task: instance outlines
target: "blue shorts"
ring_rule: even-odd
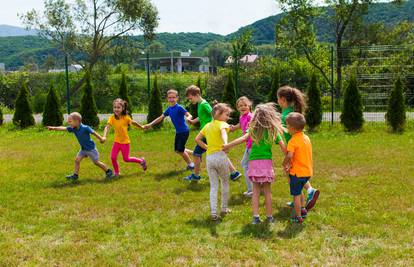
[[[88,157],[94,162],[100,161],[99,160],[99,153],[97,149],[92,149],[94,150],[80,150],[77,155],[77,157],[82,157],[80,158]]]
[[[289,175],[290,179],[290,192],[292,196],[297,196],[302,194],[302,191],[304,186],[308,181],[311,178],[309,177],[298,177],[295,175]]]
[[[189,137],[189,132],[185,132],[181,133],[176,133],[175,138],[174,148],[175,152],[181,152],[181,153],[185,151],[185,146],[187,141]]]
[[[207,151],[201,147],[197,144],[195,148],[194,147],[193,155],[197,157],[202,157],[202,155]],[[202,138],[202,141],[207,144],[207,142],[205,138]]]

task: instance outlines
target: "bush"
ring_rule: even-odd
[[[307,108],[305,116],[310,131],[316,130],[314,129],[321,124],[323,115],[322,108],[321,94],[320,89],[318,85],[317,76],[314,74],[312,74],[307,96],[308,98]]]
[[[58,126],[62,125],[63,121],[63,115],[60,106],[60,102],[53,85],[53,82],[50,86],[46,101],[44,108],[42,123],[45,126]]]
[[[0,108],[0,125],[4,124],[3,123],[3,114],[1,106]]]
[[[127,102],[128,104],[127,110],[129,115],[132,117],[132,107],[130,99],[128,93],[128,89],[127,85],[126,76],[124,72],[122,75],[121,82],[118,95],[119,95],[119,97]]]
[[[398,77],[395,83],[389,99],[387,111],[386,115],[386,119],[388,124],[394,132],[401,132],[404,130],[406,119],[405,102],[403,92],[404,87],[400,77]]]
[[[273,70],[272,75],[271,85],[270,92],[268,98],[268,102],[271,102],[278,103],[277,96],[277,92],[280,86],[280,72],[278,68],[277,68]]]
[[[86,76],[86,81],[84,87],[83,85],[83,90],[84,92],[82,97],[81,104],[80,112],[82,116],[82,121],[83,123],[92,127],[96,127],[99,126],[99,119],[96,104],[93,93],[93,87],[91,81],[90,75],[88,73]]]
[[[239,120],[239,114],[236,107],[236,97],[235,86],[233,78],[231,71],[228,75],[228,77],[226,85],[224,89],[224,93],[223,95],[222,102],[225,103],[229,104],[233,109],[234,110],[231,115],[231,118],[229,122],[232,124],[237,124]]]
[[[33,109],[35,113],[42,113],[44,110],[45,105],[46,101],[46,94],[44,93],[39,93],[35,95],[33,99]]]
[[[361,129],[364,123],[362,102],[360,93],[358,89],[357,81],[355,76],[351,76],[349,83],[345,91],[344,95],[344,99],[341,116],[340,115],[341,123],[343,124],[347,131],[357,131]]]
[[[149,102],[148,111],[147,121],[150,122],[154,120],[163,114],[162,105],[161,93],[158,87],[157,76],[155,76],[153,82],[153,87],[151,93]],[[153,126],[153,128],[158,129],[162,127],[162,122],[158,124]]]
[[[15,112],[13,118],[13,123],[17,126],[21,127],[22,128],[26,128],[35,124],[35,122],[30,104],[29,97],[29,92],[27,87],[27,83],[24,82],[22,85],[17,97],[15,104]]]

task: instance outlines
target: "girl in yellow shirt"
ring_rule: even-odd
[[[111,127],[114,127],[115,136],[113,145],[111,153],[111,160],[114,168],[115,176],[119,176],[119,165],[117,161],[117,157],[120,151],[123,157],[124,162],[131,162],[140,164],[144,171],[147,169],[147,165],[145,159],[143,158],[130,157],[130,140],[128,134],[128,126],[133,125],[143,130],[143,126],[131,119],[131,118],[127,113],[127,107],[128,103],[122,99],[118,98],[113,101],[113,110],[114,114],[110,116],[108,120],[107,125],[104,130],[103,138],[106,139],[107,134]]]

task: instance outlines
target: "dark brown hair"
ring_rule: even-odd
[[[294,111],[302,114],[305,111],[306,105],[304,94],[298,89],[293,87],[287,86],[283,86],[278,89],[277,93],[277,97],[279,98],[283,97],[289,105],[293,105],[294,109]]]
[[[194,96],[201,95],[201,91],[200,88],[195,85],[192,85],[186,88],[186,96],[190,95]]]
[[[128,102],[120,98],[118,98],[113,101],[113,105],[117,104],[117,103],[121,105],[122,106],[122,110],[121,115],[123,116],[128,115],[127,106],[128,108]],[[115,118],[118,119],[120,119],[116,116],[115,114]]]
[[[288,124],[296,130],[301,131],[305,128],[306,122],[306,120],[303,114],[296,112],[291,112],[286,118],[287,125]]]

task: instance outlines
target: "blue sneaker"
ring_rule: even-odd
[[[73,175],[68,175],[67,174],[66,179],[70,180],[75,181],[78,179],[78,174],[71,174]]]
[[[264,221],[268,224],[274,224],[275,222],[275,220],[273,216],[268,216],[267,218],[266,216],[266,221]]]
[[[314,206],[315,205],[320,193],[320,190],[316,189],[312,189],[311,193],[307,195],[306,210],[309,210],[313,208]]]
[[[233,181],[236,181],[237,180],[242,176],[240,172],[236,171],[234,173],[233,171],[230,175],[230,179]]]
[[[192,174],[184,178],[185,180],[192,181],[199,181],[201,178],[201,176],[198,176],[193,173]]]
[[[261,222],[260,217],[253,216],[252,224],[255,225],[262,223]]]
[[[106,172],[106,177],[105,175],[106,179],[110,179],[114,177],[113,172],[111,169],[108,169]]]

